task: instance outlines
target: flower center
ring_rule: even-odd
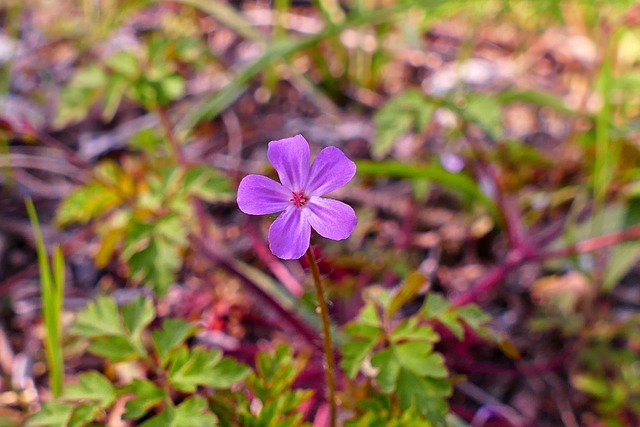
[[[307,196],[304,192],[300,191],[301,192],[292,192],[292,198],[289,200],[298,208],[303,207],[306,203],[308,201],[308,197]]]

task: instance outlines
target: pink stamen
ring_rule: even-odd
[[[304,206],[308,199],[304,192],[292,192],[292,198],[289,200],[298,208]]]

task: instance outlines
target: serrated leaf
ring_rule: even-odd
[[[39,411],[30,417],[24,425],[28,427],[64,427],[67,425],[72,413],[73,406],[68,404],[57,402],[45,402]]]
[[[393,293],[384,315],[389,318],[395,314],[395,312],[405,304],[413,299],[421,289],[425,286],[429,279],[422,273],[415,271],[408,275],[400,286],[398,290]]]
[[[449,374],[444,362],[444,358],[440,354],[432,352],[432,346],[421,342],[412,341],[392,346],[394,353],[399,362],[400,366],[421,377],[427,376],[437,378],[446,378]]]
[[[172,245],[183,246],[188,243],[188,231],[180,219],[177,215],[166,215],[159,220],[156,224],[155,233],[163,238],[167,242]]]
[[[227,199],[232,193],[227,177],[219,173],[214,169],[204,166],[190,168],[186,173],[184,179],[184,187],[187,195],[194,196],[208,202],[212,202]]]
[[[481,308],[474,304],[469,304],[456,309],[456,314],[468,325],[473,329],[477,329],[481,327],[490,321],[491,321],[491,316],[484,312]]]
[[[374,326],[375,327],[380,327],[382,324],[381,319],[376,306],[372,303],[367,303],[362,309],[359,314],[357,323]]]
[[[94,338],[104,336],[115,336],[126,337],[126,332],[120,321],[120,317],[115,300],[109,297],[101,296],[94,302],[89,302],[86,309],[78,314],[71,330],[73,334],[88,338]]]
[[[437,317],[441,313],[445,311],[451,307],[451,303],[445,298],[439,294],[435,293],[429,293],[424,307],[425,313],[426,318],[431,319]]]
[[[55,221],[57,225],[62,226],[75,222],[80,223],[85,223],[107,212],[107,211],[120,204],[120,199],[116,192],[99,184],[88,184],[88,185],[80,187],[67,196],[58,208]]]
[[[66,427],[83,427],[87,425],[97,417],[102,411],[99,405],[93,404],[83,404],[74,408],[70,419]]]
[[[201,396],[195,396],[186,400],[176,407],[166,407],[163,412],[155,416],[142,424],[141,427],[212,427],[218,425],[216,416],[209,411],[206,401]]]
[[[143,416],[152,408],[162,402],[166,395],[163,390],[150,381],[141,379],[134,379],[133,382],[125,387],[126,391],[135,395],[132,399],[128,400],[125,406],[126,411],[122,419],[137,419]]]
[[[461,112],[464,119],[474,123],[481,127],[492,139],[499,139],[502,134],[502,109],[501,105],[495,97],[482,94],[470,94],[467,98],[467,106]]]
[[[362,323],[358,320],[350,323],[344,327],[344,332],[352,337],[365,338],[368,340],[375,340],[379,336],[381,332],[380,327]]]
[[[156,330],[152,332],[152,340],[163,366],[167,363],[167,357],[170,351],[180,346],[197,331],[198,328],[194,325],[181,319],[173,318],[163,319],[163,325],[161,330]]]
[[[381,159],[391,152],[397,139],[403,135],[413,131],[423,131],[430,120],[435,108],[434,104],[423,96],[423,94],[416,90],[408,90],[394,97],[375,113],[373,118],[376,125],[374,140],[371,151],[374,158]]]
[[[124,323],[134,341],[142,348],[141,339],[141,332],[152,322],[155,317],[155,310],[152,301],[142,296],[139,296],[127,304],[122,307],[121,312]]]
[[[375,354],[371,359],[371,365],[379,369],[379,371],[376,377],[376,381],[381,390],[385,393],[393,392],[396,388],[396,382],[400,369],[398,361],[391,348],[387,348]]]
[[[418,324],[418,319],[414,317],[411,317],[398,325],[391,334],[391,340],[395,343],[406,340],[414,341],[419,340],[434,343],[439,341],[440,337],[431,326]]]
[[[349,341],[344,343],[341,348],[343,357],[339,364],[345,371],[348,377],[354,379],[359,370],[365,357],[371,352],[375,344],[375,341]]]
[[[437,320],[445,326],[455,335],[457,339],[462,340],[464,336],[464,330],[463,326],[455,313],[450,311],[445,312],[441,313],[437,316]]]
[[[100,407],[105,408],[112,404],[116,397],[116,391],[111,381],[98,372],[90,372],[79,375],[77,384],[70,384],[66,386],[63,396],[64,400],[76,400],[83,401],[87,400],[96,402]]]
[[[434,426],[445,426],[445,417],[448,412],[448,406],[447,402],[444,398],[449,396],[451,392],[451,387],[447,380],[439,380],[419,377],[405,369],[401,369],[398,375],[398,384],[397,391],[400,402],[401,408],[405,410],[414,406],[424,415],[426,415]]]
[[[117,336],[107,336],[93,339],[88,348],[88,351],[98,356],[104,357],[113,363],[125,360],[139,355],[139,352],[134,347],[128,338]]]
[[[181,258],[176,248],[169,243],[161,239],[155,238],[149,242],[147,247],[135,253],[129,258],[128,262],[131,272],[131,277],[134,281],[151,286],[157,294],[161,296],[165,295],[168,290],[169,286],[175,279],[174,272],[181,262]]]
[[[222,355],[220,351],[216,350],[209,350],[203,347],[196,347],[189,351],[185,348],[182,348],[175,353],[170,365],[169,374],[169,381],[173,384],[176,389],[186,392],[192,392],[199,386],[206,386],[216,388],[227,388],[232,384],[240,381],[250,373],[249,369],[229,358],[222,359]]]

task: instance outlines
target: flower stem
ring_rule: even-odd
[[[306,253],[306,255],[311,271],[316,290],[322,323],[323,331],[323,338],[325,361],[325,367],[327,391],[330,408],[330,427],[336,427],[337,408],[335,395],[336,391],[335,374],[335,366],[333,348],[331,336],[331,329],[328,308],[321,281],[317,262],[310,246]]]

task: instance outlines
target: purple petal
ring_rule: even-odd
[[[323,237],[335,240],[342,240],[348,238],[353,231],[357,223],[357,218],[353,209],[348,205],[337,200],[312,196],[306,206],[309,212],[307,215],[308,221],[315,231]]]
[[[282,211],[292,204],[288,201],[291,197],[291,192],[286,190],[281,184],[264,176],[256,175],[249,175],[242,179],[237,192],[237,202],[241,211],[247,214],[256,215],[261,215],[270,214]]]
[[[310,151],[308,143],[302,135],[296,135],[296,136],[270,142],[268,146],[268,158],[270,162],[276,170],[283,186],[293,191],[303,191],[306,184],[309,172]]]
[[[303,256],[308,248],[310,243],[310,234],[311,228],[303,210],[290,205],[273,223],[269,230],[269,246],[272,253],[276,256],[282,259],[297,259]]]
[[[347,158],[345,154],[339,149],[335,147],[327,147],[318,154],[311,168],[306,189],[310,195],[320,196],[342,187],[352,179],[356,171],[356,166],[354,162]]]

